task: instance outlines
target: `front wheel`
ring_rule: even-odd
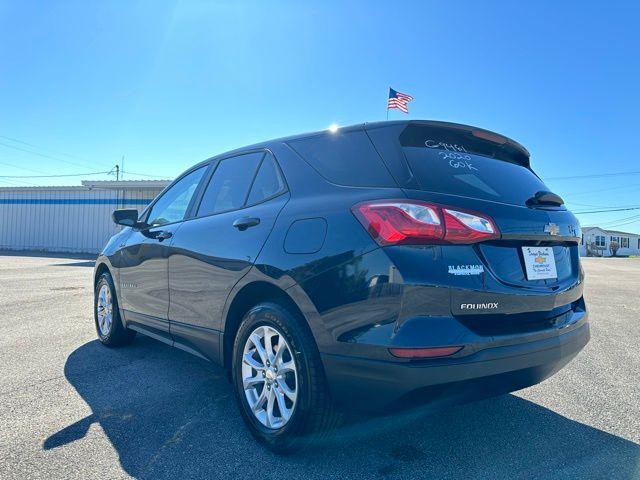
[[[98,337],[101,343],[109,347],[113,347],[128,344],[133,340],[136,332],[125,328],[121,320],[113,280],[109,272],[102,273],[95,285],[94,306],[94,319]]]
[[[329,395],[318,351],[312,336],[300,318],[278,304],[264,303],[251,309],[244,317],[235,339],[233,355],[232,374],[235,391],[242,415],[254,436],[269,448],[278,452],[286,452],[301,449],[323,437],[334,428],[338,420]]]

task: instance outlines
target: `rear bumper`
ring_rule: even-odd
[[[324,365],[332,395],[340,407],[365,411],[379,410],[401,403],[429,403],[440,405],[463,402],[513,391],[539,383],[559,370],[572,360],[588,342],[591,337],[586,312],[579,322],[564,330],[560,329],[542,339],[507,345],[496,343],[465,357],[414,362],[400,362],[377,360],[331,354],[322,354]]]

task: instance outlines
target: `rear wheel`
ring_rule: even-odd
[[[290,346],[281,332],[269,325],[260,325],[254,329],[247,339],[243,350],[242,365],[242,378],[244,395],[255,417],[266,427],[276,429],[284,426],[291,418],[296,406],[297,401],[298,385],[297,370]]]
[[[339,420],[331,402],[318,352],[313,338],[301,319],[278,304],[263,303],[253,308],[245,315],[235,338],[232,367],[232,374],[235,391],[242,415],[254,436],[269,448],[278,452],[286,452],[305,448],[331,431]]]
[[[96,284],[94,299],[94,318],[98,337],[101,343],[109,347],[113,347],[127,344],[131,342],[135,336],[136,332],[125,328],[121,320],[113,281],[111,275],[107,272],[101,274]]]

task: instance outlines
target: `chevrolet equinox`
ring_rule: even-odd
[[[583,290],[583,274],[578,255],[580,228],[575,217],[532,170],[528,151],[515,141],[484,129],[432,120],[371,123],[274,140],[218,155],[189,169],[169,185],[140,215],[133,209],[115,210],[113,220],[124,228],[112,237],[97,259],[95,273],[95,322],[100,342],[109,347],[127,344],[139,332],[221,365],[228,371],[243,418],[253,434],[272,450],[292,450],[332,429],[344,408],[379,411],[408,403],[474,399],[513,391],[543,381],[571,361],[590,339]]]

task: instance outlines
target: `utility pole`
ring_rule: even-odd
[[[116,177],[116,181],[119,181],[120,177],[120,167],[117,163],[115,166]]]

